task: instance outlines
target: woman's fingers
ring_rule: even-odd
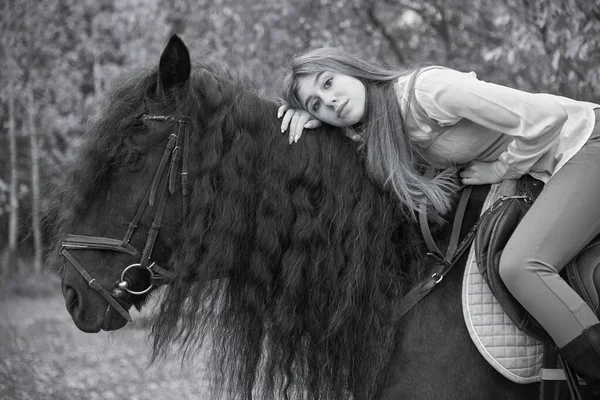
[[[459,173],[460,179],[462,183],[462,184],[467,185],[471,184],[472,176],[473,178],[473,173],[472,169],[468,166],[465,166]]]
[[[295,113],[296,112],[292,109],[287,109],[284,113],[281,125],[281,131],[283,134],[288,127]]]
[[[281,118],[285,112],[289,109],[289,106],[287,104],[283,104],[278,108],[277,117],[277,118]]]
[[[278,118],[283,117],[281,124],[281,131],[284,132],[289,128],[289,143],[297,142],[302,135],[304,129],[313,129],[321,126],[322,122],[316,119],[308,112],[304,110],[290,108],[286,105],[281,105],[278,110]]]
[[[322,124],[320,120],[314,119],[310,119],[305,125],[304,123],[304,128],[307,129],[314,129],[320,127]]]
[[[472,185],[493,184],[501,182],[503,179],[499,176],[494,167],[494,163],[490,162],[474,160],[467,165],[464,169],[460,171],[459,175],[463,184],[468,185]]]
[[[305,122],[303,123],[302,113],[296,110],[293,115],[289,127],[289,143],[297,142],[302,133],[302,126]]]
[[[289,140],[290,144],[299,140],[302,135],[305,124],[307,123],[312,116],[307,112],[295,113],[292,119],[292,122],[290,126]]]

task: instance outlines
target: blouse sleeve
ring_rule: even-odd
[[[509,135],[514,138],[508,145],[507,150],[500,155],[494,165],[496,172],[504,179],[516,179],[527,173],[531,168],[552,146],[567,119],[567,114],[562,105],[546,97],[479,80],[474,73],[464,73],[450,69],[443,68],[424,72],[415,85],[415,98],[430,117],[442,125],[451,125],[464,118],[484,127]]]

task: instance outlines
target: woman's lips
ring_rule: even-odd
[[[343,111],[347,104],[348,104],[349,100],[346,100],[346,102],[342,103],[339,107],[337,111],[337,117],[340,118]]]

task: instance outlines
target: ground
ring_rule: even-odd
[[[182,367],[177,360],[167,361],[148,367],[149,344],[147,335],[148,329],[141,321],[147,320],[148,315],[132,312],[132,318],[138,322],[113,333],[86,334],[76,328],[66,310],[57,279],[50,278],[45,282],[43,290],[2,290],[0,294],[0,399],[37,400],[92,400],[97,399],[166,400],[209,399],[208,385],[204,376],[204,365],[201,359]]]

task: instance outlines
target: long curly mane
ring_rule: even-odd
[[[190,219],[185,226],[181,246],[174,254],[171,265],[178,273],[178,279],[166,292],[157,321],[153,328],[155,356],[167,351],[172,341],[181,344],[185,355],[192,355],[209,338],[215,376],[222,377],[221,387],[232,397],[248,398],[253,389],[261,399],[273,398],[278,394],[287,399],[294,392],[304,398],[342,398],[351,393],[356,399],[371,398],[376,391],[395,344],[395,310],[402,295],[411,283],[410,260],[415,260],[416,242],[411,227],[401,226],[403,220],[393,200],[374,185],[365,174],[351,143],[338,132],[324,129],[305,136],[299,145],[288,146],[286,137],[278,132],[279,122],[275,119],[276,105],[258,96],[239,82],[213,74],[215,85],[209,85],[205,74],[192,75],[190,87],[203,102],[197,107],[212,110],[199,125],[203,126],[199,174],[195,182]]]
[[[175,282],[166,289],[153,329],[153,361],[167,354],[176,343],[184,358],[193,356],[204,346],[210,354],[210,370],[216,383],[215,389],[230,398],[298,398],[315,399],[352,397],[358,399],[372,398],[382,383],[383,373],[396,345],[397,320],[394,313],[402,296],[413,283],[419,268],[415,262],[420,243],[412,225],[406,223],[396,202],[367,178],[352,142],[331,127],[306,133],[298,144],[288,145],[286,135],[280,135],[275,102],[260,96],[242,80],[213,66],[197,65],[186,84],[158,102],[149,95],[156,88],[157,69],[126,81],[114,96],[84,148],[97,149],[100,143],[103,150],[92,158],[82,152],[78,171],[62,189],[73,200],[59,209],[74,208],[61,217],[65,224],[86,212],[76,207],[102,188],[102,172],[122,165],[110,161],[123,158],[123,145],[136,128],[136,118],[148,104],[162,113],[189,116],[192,121],[192,150],[190,155],[192,188],[189,217],[183,221],[168,267],[178,273]],[[119,131],[119,140],[110,137],[111,131]]]

